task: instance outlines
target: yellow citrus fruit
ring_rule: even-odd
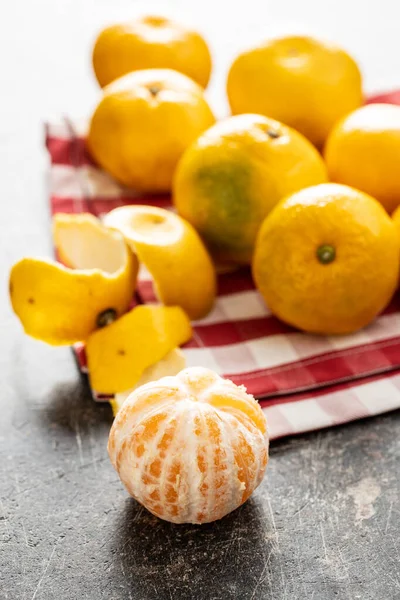
[[[132,299],[135,287],[138,268],[137,260],[119,232],[106,229],[93,217],[82,215],[80,227],[74,222],[69,227],[69,215],[56,217],[55,240],[60,255],[73,269],[68,268],[58,263],[32,258],[25,258],[15,264],[10,272],[10,293],[13,310],[19,318],[27,334],[53,345],[69,345],[86,339],[91,332],[126,312]]]
[[[181,306],[192,320],[204,317],[210,310],[214,302],[216,291],[216,278],[214,266],[208,253],[195,229],[186,221],[170,211],[150,206],[137,205],[117,208],[105,216],[104,223],[120,231],[139,259],[153,276],[156,293],[161,302],[167,305]]]
[[[253,273],[256,284],[273,314],[289,324],[309,332],[324,334],[343,334],[355,331],[369,324],[388,304],[397,285],[399,269],[400,241],[394,224],[382,207],[375,199],[350,187],[336,184],[324,184],[303,190],[283,200],[265,220],[258,235],[253,264]]]
[[[135,389],[145,384],[159,380],[163,377],[176,375],[187,366],[185,356],[179,348],[176,348],[172,350],[164,357],[154,364],[151,365],[145,369],[134,387],[122,392],[116,393],[110,401],[114,416],[115,416],[129,396],[130,396]]]
[[[189,319],[181,308],[149,305],[140,305],[107,326],[92,333],[87,340],[86,345],[87,362],[91,387],[98,392],[104,394],[113,394],[127,390],[136,385],[145,370],[159,361],[177,346],[186,342],[191,338],[192,333]]]
[[[298,130],[320,148],[337,120],[361,105],[363,100],[361,75],[357,65],[353,59],[342,49],[307,36],[290,36],[273,39],[256,48],[243,53],[237,57],[232,65],[228,76],[227,89],[231,109],[233,114],[252,112],[261,114],[278,120]]]
[[[327,181],[325,165],[317,150],[301,134],[271,119],[258,115],[240,115],[220,122],[200,136],[187,150],[178,165],[173,188],[173,199],[178,212],[195,227],[217,260],[250,263],[257,232],[263,220],[279,200],[288,194],[304,187]]]
[[[392,215],[392,219],[400,235],[400,205],[393,213]]]
[[[371,104],[358,109],[346,117],[335,126],[328,139],[325,149],[325,157],[330,177],[333,181],[353,186],[373,196],[380,201],[387,211],[391,213],[400,203],[400,179],[399,175],[400,153],[400,106],[385,104]]]
[[[257,402],[241,387],[221,378],[210,370],[197,367],[184,370],[176,377],[167,377],[139,388],[128,398],[114,420],[108,444],[110,458],[128,492],[156,516],[174,523],[205,523],[220,519],[246,501],[262,480],[268,460],[268,440],[265,416]]]
[[[204,97],[202,88],[183,74],[167,69],[149,69],[130,73],[113,82],[103,90],[103,95],[91,119],[87,140],[88,147],[96,161],[122,184],[144,192],[164,192],[170,189],[173,175],[177,162],[184,151],[201,133],[216,121]]]
[[[128,22],[117,24],[107,27],[99,33],[93,49],[93,66],[99,84],[103,87],[126,73],[142,69],[155,68],[168,68],[176,70],[190,77],[200,85],[205,88],[209,80],[212,66],[210,52],[204,39],[199,33],[173,20],[160,16],[154,16],[148,15]]]

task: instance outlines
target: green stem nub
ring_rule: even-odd
[[[109,325],[116,320],[117,316],[117,313],[115,309],[111,308],[105,310],[98,315],[96,323],[99,328],[105,327],[105,326]]]
[[[334,260],[336,256],[336,251],[334,247],[331,245],[325,244],[320,246],[319,246],[316,252],[317,257],[319,261],[323,264],[328,264],[334,261]]]
[[[280,137],[280,134],[274,130],[268,129],[267,131],[267,135],[272,139],[276,139]]]

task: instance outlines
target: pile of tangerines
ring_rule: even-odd
[[[254,278],[272,313],[288,323],[309,332],[330,334],[349,333],[367,325],[388,303],[397,285],[399,262],[399,235],[389,216],[400,202],[400,181],[397,170],[400,153],[400,107],[391,105],[363,105],[362,75],[355,61],[342,49],[309,37],[285,37],[271,40],[236,57],[229,71],[226,86],[232,116],[215,124],[213,113],[203,94],[211,73],[211,55],[202,35],[166,18],[150,16],[107,28],[97,37],[93,52],[94,72],[104,91],[90,122],[87,140],[90,151],[100,165],[124,185],[145,192],[170,192],[178,213],[196,229],[216,262],[252,265]]]
[[[268,459],[268,439],[265,418],[255,399],[234,384],[201,367],[184,370],[178,347],[191,337],[190,319],[201,319],[211,310],[216,292],[216,270],[251,264],[254,280],[272,313],[287,323],[310,333],[347,334],[366,326],[386,307],[397,287],[400,261],[400,213],[393,212],[400,203],[400,106],[378,104],[363,106],[362,76],[356,63],[343,49],[306,36],[273,39],[236,57],[227,76],[227,92],[232,116],[217,122],[203,91],[210,78],[212,63],[209,48],[200,34],[164,17],[152,16],[108,27],[99,34],[93,50],[93,67],[103,92],[88,126],[87,146],[95,161],[120,183],[143,194],[144,204],[115,209],[101,222],[90,215],[57,215],[54,222],[54,241],[64,265],[25,257],[11,269],[10,292],[13,307],[28,334],[55,345],[85,342],[91,385],[98,392],[114,395],[115,420],[109,438],[109,455],[128,491],[154,514],[171,521],[201,523],[220,518],[244,502],[261,481]],[[140,306],[128,311],[141,263],[152,274],[161,306]],[[145,194],[171,193],[176,213],[145,205]]]

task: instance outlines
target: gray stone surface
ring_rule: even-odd
[[[0,5],[1,96],[0,101],[0,162],[1,200],[0,273],[2,277],[0,355],[1,390],[0,397],[0,600],[190,600],[258,600],[395,600],[400,598],[399,495],[400,447],[399,436],[400,412],[362,422],[273,444],[267,478],[247,504],[221,522],[201,527],[172,526],[154,518],[128,498],[108,460],[105,449],[112,411],[91,401],[85,381],[79,378],[69,349],[52,349],[24,336],[5,296],[8,266],[24,254],[50,255],[49,225],[41,119],[53,112],[84,113],[97,94],[88,67],[88,44],[98,24],[128,14],[128,0],[111,2],[74,0],[18,0]],[[233,7],[222,37],[220,22],[231,3],[194,3],[170,0],[168,6],[187,14],[189,4],[201,24],[210,23],[209,33],[217,48],[217,77],[234,49],[259,34],[271,15],[305,21],[354,47],[364,65],[370,65],[371,73],[400,73],[400,54],[396,52],[399,5],[397,0],[377,3],[345,2],[246,2],[247,12]],[[216,77],[210,95],[223,105]],[[376,43],[367,42],[374,30]]]
[[[105,447],[112,414],[108,407],[94,405],[84,382],[68,382],[54,385],[46,394],[35,392],[37,378],[33,374],[29,387],[24,381],[24,372],[16,367],[6,380],[2,403],[10,401],[9,389],[16,389],[19,398],[1,427],[0,600],[44,599],[138,600],[175,599],[213,600],[238,599],[394,600],[400,597],[399,544],[399,413],[273,444],[267,478],[248,503],[218,523],[204,526],[172,526],[153,517],[127,496],[109,462]],[[27,370],[39,372],[42,358],[31,356]],[[62,364],[51,360],[49,367],[55,372],[63,372]]]

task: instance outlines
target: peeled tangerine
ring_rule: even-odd
[[[208,369],[196,367],[181,371],[178,375],[147,384],[136,390],[126,401],[114,420],[109,439],[108,448],[110,458],[128,492],[154,515],[173,523],[207,523],[222,518],[245,502],[262,480],[268,460],[268,440],[266,419],[259,405],[243,386],[239,387]]]
[[[201,319],[211,310],[216,294],[216,278],[214,266],[208,253],[196,230],[186,221],[174,213],[157,207],[137,205],[117,208],[106,215],[104,221],[109,226],[119,230],[140,260],[146,267],[153,277],[156,291],[159,298],[164,304],[181,306],[191,319]]]

